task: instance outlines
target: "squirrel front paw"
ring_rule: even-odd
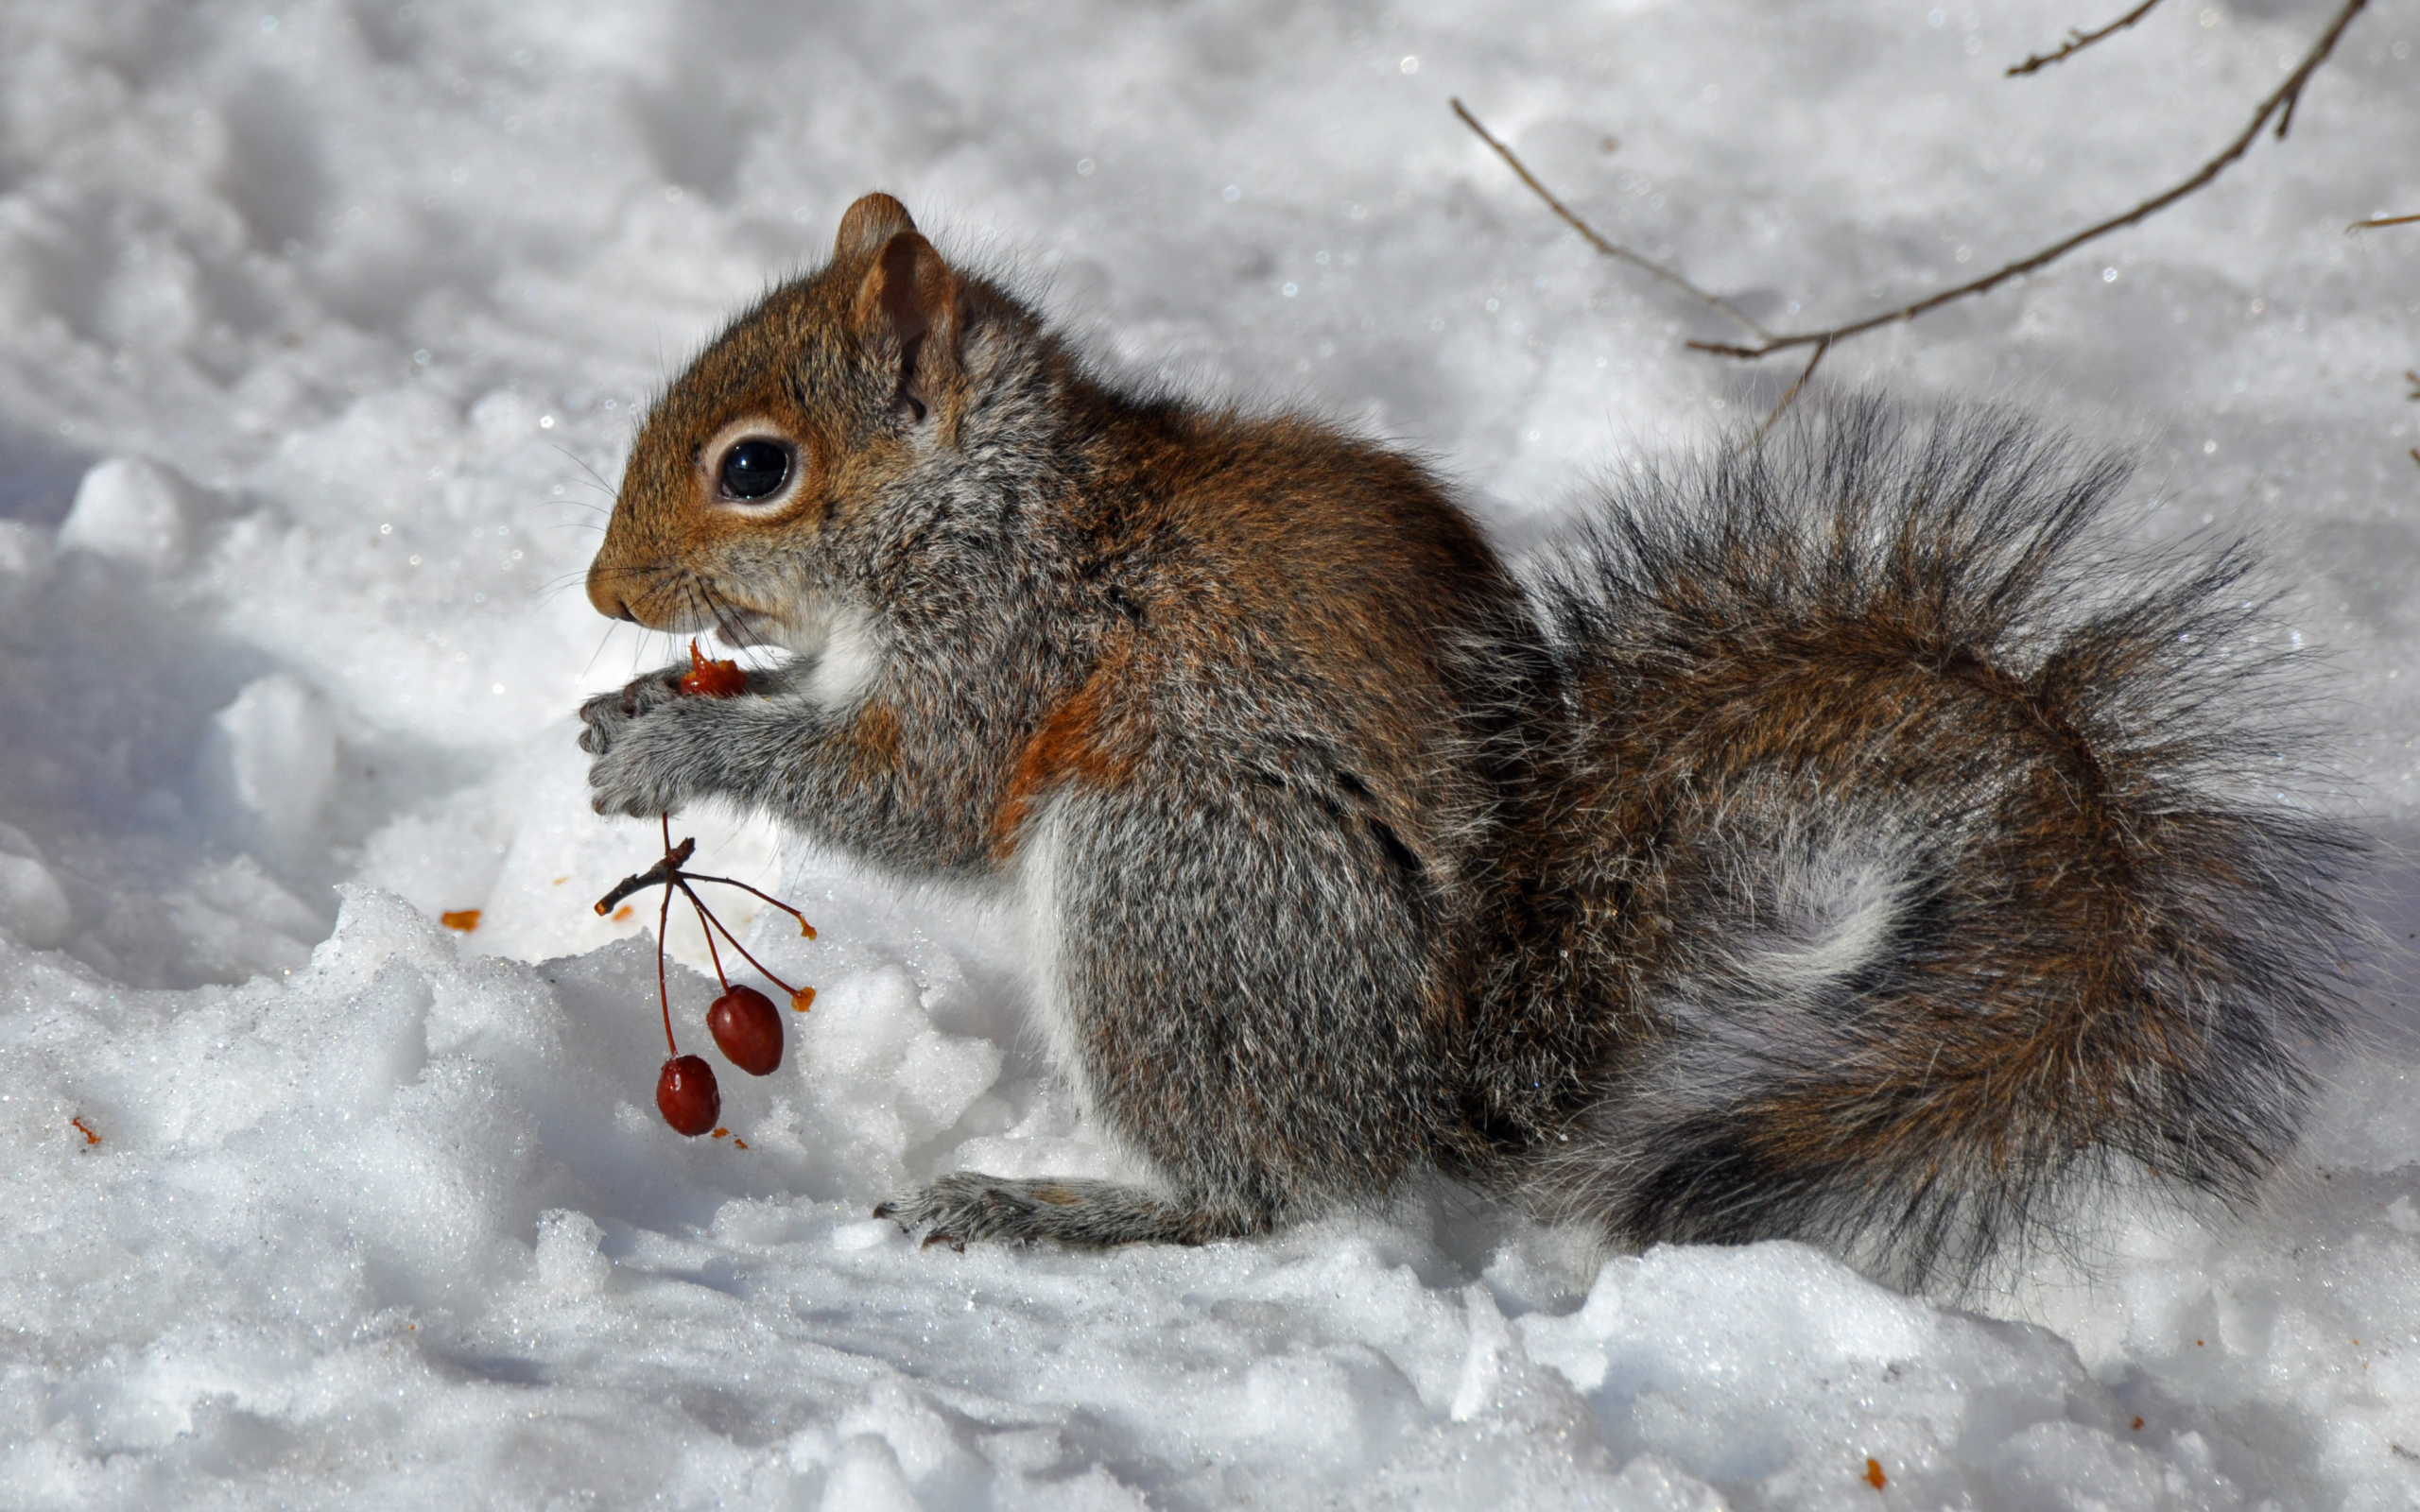
[[[584,728],[578,744],[594,757],[588,776],[594,811],[644,817],[679,808],[690,795],[683,751],[686,747],[667,716],[681,697],[678,683],[686,667],[678,664],[636,679],[620,690],[589,699],[579,710]]]
[[[579,710],[584,728],[579,739],[579,748],[594,756],[603,756],[611,750],[620,731],[631,722],[654,709],[680,696],[679,680],[689,669],[685,663],[678,663],[635,679],[621,689],[591,697]]]
[[[626,739],[592,763],[589,774],[592,808],[596,813],[643,818],[681,809],[684,800],[671,773],[659,763],[649,761],[642,748],[644,742]]]

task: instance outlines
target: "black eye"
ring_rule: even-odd
[[[789,449],[776,443],[760,440],[744,440],[731,447],[724,455],[720,472],[720,490],[726,497],[746,500],[763,499],[782,489],[790,470]]]

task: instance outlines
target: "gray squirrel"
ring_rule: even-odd
[[[2112,554],[2101,518],[2124,470],[1985,410],[1904,421],[1875,402],[1800,409],[1769,438],[1680,475],[1609,490],[1552,568],[1521,579],[1419,462],[1311,420],[1221,410],[1107,382],[1007,291],[942,261],[896,199],[871,194],[846,212],[829,265],[773,290],[708,345],[647,415],[587,588],[605,615],[796,653],[735,698],[680,698],[676,665],[582,707],[596,809],[643,816],[709,799],[754,809],[892,872],[1018,888],[1033,919],[1041,1029],[1090,1116],[1157,1178],[1148,1185],[951,1174],[878,1210],[934,1242],[1203,1243],[1381,1199],[1427,1170],[1619,1245],[1804,1238],[1908,1284],[1969,1272],[2096,1183],[2135,1180],[2238,1202],[2290,1145],[2312,1090],[2305,1057],[2335,1033],[2346,1000],[2359,833],[2284,801],[2258,776],[2299,740],[2270,715],[2281,662],[2256,647],[2240,549],[2158,560]]]

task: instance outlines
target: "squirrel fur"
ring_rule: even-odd
[[[583,706],[596,808],[642,816],[712,799],[755,809],[893,872],[1016,888],[1031,913],[1043,1033],[1090,1116],[1156,1179],[1145,1185],[952,1174],[880,1210],[931,1239],[1201,1243],[1378,1199],[1431,1169],[1616,1244],[1801,1237],[1908,1283],[1971,1271],[2096,1183],[2141,1181],[2239,1202],[2291,1143],[2312,1086],[2304,1057],[2337,1029],[2360,839],[2259,783],[2290,746],[2241,550],[2152,560],[2115,552],[2102,518],[2124,470],[1989,411],[1901,421],[1874,402],[1802,409],[1756,445],[1610,490],[1551,568],[1520,578],[1422,464],[1305,418],[1247,416],[1105,381],[1010,293],[942,260],[894,198],[870,194],[847,211],[829,265],[775,289],[711,343],[650,410],[587,585],[605,614],[796,653],[735,698],[679,698],[674,666]]]

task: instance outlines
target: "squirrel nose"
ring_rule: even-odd
[[[636,624],[636,618],[621,595],[600,579],[600,576],[592,570],[587,582],[587,593],[594,609],[608,617]]]

